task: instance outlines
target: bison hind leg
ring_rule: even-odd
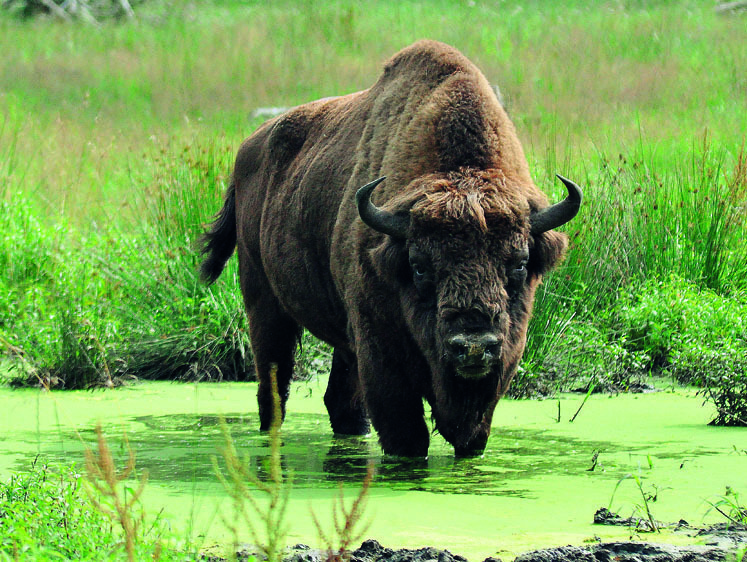
[[[271,372],[275,370],[282,414],[282,418],[285,418],[286,407],[294,365],[294,353],[301,334],[301,327],[289,316],[283,312],[274,298],[263,298],[249,308],[248,314],[251,342],[257,376],[259,383],[257,395],[261,430],[266,431],[270,429],[273,419],[273,400],[271,380]]]
[[[370,425],[361,394],[359,390],[357,368],[355,361],[347,358],[336,348],[333,355],[331,371],[327,389],[324,398],[324,402],[329,414],[330,421],[334,435],[367,435],[370,431]]]

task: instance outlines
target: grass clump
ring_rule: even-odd
[[[51,558],[56,555],[65,559],[93,559],[102,552],[113,549],[119,539],[113,531],[110,521],[95,509],[82,489],[80,473],[74,468],[54,467],[41,462],[36,459],[28,471],[14,474],[6,483],[0,483],[0,553],[8,559],[38,559]]]
[[[224,159],[217,164],[215,150],[204,148],[199,165],[193,160],[176,164],[154,180],[160,186],[152,200],[142,202],[142,208],[132,211],[141,217],[137,230],[123,230],[119,224],[90,230],[85,234],[59,217],[51,229],[31,201],[19,196],[2,202],[6,232],[0,263],[8,274],[0,280],[0,337],[7,355],[18,357],[15,381],[61,388],[86,388],[94,386],[112,386],[134,378],[198,380],[245,380],[252,376],[251,356],[240,294],[237,289],[235,263],[226,271],[227,280],[208,288],[200,282],[197,272],[199,257],[195,247],[201,228],[200,217],[208,217],[207,206],[215,201],[206,194],[192,200],[207,180],[217,198],[222,189],[219,178],[206,178],[206,174],[228,167]]]
[[[732,154],[714,148],[707,136],[691,147],[687,160],[671,162],[641,145],[628,157],[602,158],[595,172],[586,171],[587,198],[579,216],[568,226],[571,242],[566,261],[546,279],[537,296],[523,364],[511,390],[514,395],[548,394],[557,390],[580,389],[586,391],[593,382],[598,390],[625,390],[640,387],[650,375],[671,375],[681,382],[710,387],[724,424],[730,410],[743,418],[738,405],[745,395],[739,389],[734,398],[721,390],[743,387],[745,348],[745,282],[747,275],[747,246],[743,237],[747,216],[747,182],[744,149]],[[556,157],[551,154],[545,167],[555,168]]]
[[[645,486],[640,466],[637,473],[629,473],[623,476],[615,485],[608,507],[606,511],[610,514],[615,494],[622,483],[628,480],[633,480],[640,496],[640,503],[634,504],[634,515],[626,521],[633,528],[635,532],[660,532],[662,524],[655,519],[652,510],[652,504],[658,500],[659,489],[656,484],[650,484],[650,486]],[[653,462],[650,456],[647,458],[648,470],[653,469]]]
[[[715,501],[709,501],[711,508],[719,513],[730,523],[735,525],[747,527],[747,507],[740,502],[738,491],[728,486],[727,486],[724,494]]]
[[[651,371],[671,376],[683,384],[692,384],[701,387],[703,396],[716,407],[717,415],[711,423],[717,425],[747,426],[747,324],[747,301],[740,295],[724,296],[706,288],[699,287],[676,277],[671,277],[664,281],[650,281],[644,284],[638,296],[622,298],[612,333],[619,333],[626,343],[628,351],[639,356]]]
[[[13,474],[8,481],[0,484],[0,560],[80,560],[93,561],[122,559],[122,535],[115,530],[115,521],[99,509],[102,500],[99,496],[86,493],[85,478],[75,467],[59,467],[40,462],[37,458],[28,471]],[[155,519],[147,529],[141,528],[132,547],[132,556],[126,556],[131,560],[197,560],[190,551],[162,547],[161,541],[163,534],[161,522]],[[120,488],[117,494],[128,494],[127,488]]]
[[[701,393],[704,397],[716,407],[717,413],[710,425],[747,427],[747,360],[742,350],[735,350],[723,349],[718,351],[711,352],[709,356],[705,357],[699,351],[696,359],[697,363],[693,362],[692,370],[702,371],[707,370],[702,376],[704,388]]]
[[[650,369],[666,369],[684,382],[701,383],[703,378],[682,368],[680,354],[693,352],[696,347],[706,352],[724,347],[747,350],[747,300],[737,295],[727,297],[675,276],[671,276],[663,280],[652,279],[642,284],[635,294],[626,293],[620,296],[611,328],[623,338],[629,350],[639,352],[645,356]]]
[[[703,397],[717,408],[714,425],[745,425],[747,402],[747,301],[742,294],[723,295],[671,274],[664,279],[649,279],[633,287],[619,289],[617,299],[605,310],[599,311],[593,322],[586,319],[572,319],[558,336],[554,350],[540,366],[531,364],[522,368],[517,391],[549,394],[557,390],[588,390],[591,386],[604,391],[623,391],[641,388],[651,375],[670,377],[681,383],[698,386]]]

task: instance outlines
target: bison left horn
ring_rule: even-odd
[[[370,200],[371,194],[374,188],[380,183],[386,179],[386,177],[381,177],[358,189],[356,193],[356,202],[359,214],[364,223],[373,229],[393,237],[402,239],[407,237],[409,229],[409,215],[388,212],[376,207]]]
[[[531,234],[537,235],[558,227],[568,222],[575,217],[579,210],[582,199],[582,189],[572,181],[561,176],[556,175],[564,184],[568,191],[568,196],[562,201],[532,214],[530,219],[531,227]]]

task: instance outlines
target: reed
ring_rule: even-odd
[[[249,457],[240,457],[236,449],[227,426],[223,424],[224,445],[220,451],[225,463],[225,475],[218,463],[217,457],[213,459],[214,468],[218,478],[233,501],[234,513],[233,518],[223,520],[234,536],[234,558],[239,549],[240,524],[244,526],[253,542],[253,546],[258,548],[263,558],[271,562],[282,562],[282,556],[288,529],[286,513],[291,487],[288,478],[284,477],[282,467],[280,430],[282,422],[281,404],[277,386],[277,366],[273,366],[270,372],[273,409],[273,415],[268,437],[269,441],[269,456],[266,467],[267,476],[266,480],[261,478],[251,470]],[[259,499],[258,496],[265,498],[266,502]]]

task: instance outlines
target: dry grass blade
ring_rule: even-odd
[[[289,497],[290,487],[285,481],[282,474],[280,428],[282,421],[282,415],[276,377],[277,368],[275,365],[271,371],[271,378],[273,401],[273,419],[269,433],[269,441],[270,453],[268,461],[268,481],[263,481],[251,470],[248,457],[240,458],[225,421],[221,424],[224,438],[224,445],[220,452],[226,463],[226,476],[221,470],[215,457],[213,463],[216,474],[233,501],[235,518],[229,520],[224,518],[225,523],[234,536],[234,554],[239,550],[239,528],[236,522],[242,522],[249,533],[254,545],[269,562],[278,562],[282,561],[282,550],[287,533],[287,526],[285,519]],[[256,491],[267,497],[267,502],[260,502],[255,496]]]
[[[136,507],[145,488],[148,473],[144,471],[136,489],[128,494],[128,487],[123,490],[120,485],[133,474],[135,467],[135,454],[125,437],[125,445],[128,452],[128,460],[124,470],[118,471],[108,445],[101,429],[101,425],[97,424],[95,431],[97,436],[97,453],[89,449],[85,451],[88,492],[91,500],[95,507],[123,529],[126,553],[129,561],[136,560],[135,548],[137,543],[137,539],[145,514],[136,512]]]
[[[370,525],[370,521],[363,522],[362,518],[367,504],[368,495],[374,474],[374,464],[369,460],[366,474],[359,492],[349,508],[345,506],[343,487],[339,486],[339,493],[333,504],[332,515],[334,529],[329,534],[325,531],[312,508],[311,513],[313,521],[327,554],[326,561],[331,562],[346,562],[350,560],[352,546],[360,540]]]

